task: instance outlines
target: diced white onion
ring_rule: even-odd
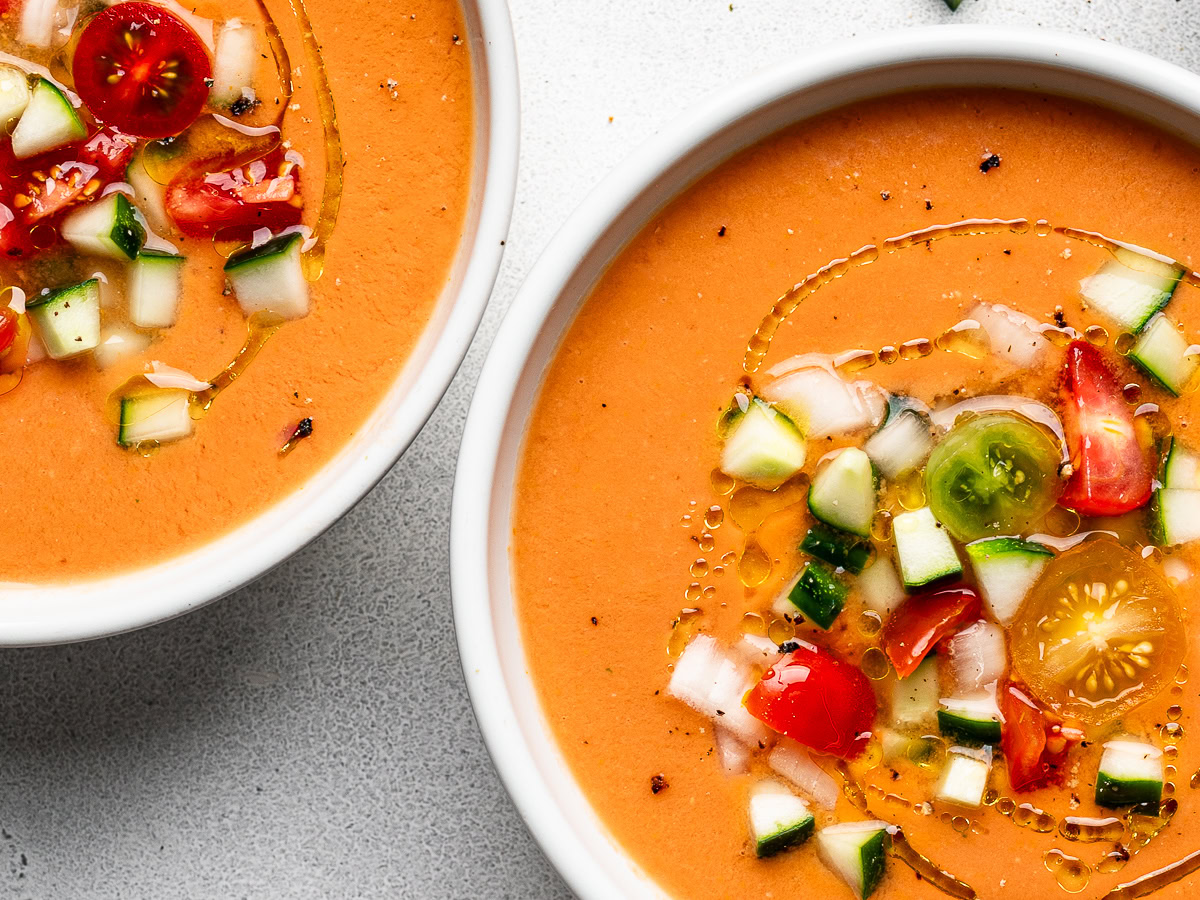
[[[684,702],[698,712],[718,722],[732,734],[745,743],[752,744],[770,739],[770,732],[762,722],[752,716],[742,704],[742,699],[754,682],[748,667],[727,656],[718,646],[716,641],[708,635],[698,635],[687,646],[677,662],[667,689],[669,695]]]
[[[151,371],[145,374],[145,378],[157,387],[179,389],[197,392],[209,389],[212,384],[201,380],[187,372],[164,364],[156,360],[151,363]]]
[[[981,620],[952,636],[947,643],[947,655],[954,676],[957,694],[967,694],[977,691],[1001,678],[1007,668],[1006,642],[1004,629],[993,623]]]
[[[737,775],[747,773],[752,750],[719,723],[714,729],[714,736],[716,749],[719,760],[725,773],[729,775]]]
[[[970,318],[976,320],[987,335],[992,352],[1023,368],[1032,367],[1049,343],[1040,333],[1042,325],[1035,319],[1002,304],[984,304],[977,305],[969,314]]]
[[[8,308],[18,315],[24,314],[26,310],[26,295],[23,289],[13,285],[10,289]]]
[[[818,765],[813,761],[808,751],[801,744],[789,739],[781,739],[768,757],[768,763],[773,770],[787,779],[815,804],[825,809],[833,809],[836,805],[839,790],[836,781]]]

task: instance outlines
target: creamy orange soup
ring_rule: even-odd
[[[304,236],[320,239],[317,251],[305,250],[303,266],[310,297],[307,315],[290,315],[232,384],[222,373],[279,320],[251,315],[226,283],[225,261],[249,236],[189,234],[169,220],[159,230],[186,259],[177,321],[171,327],[131,329],[137,350],[102,366],[92,354],[31,362],[0,397],[0,444],[11,452],[0,500],[7,564],[0,581],[53,582],[137,568],[179,554],[217,537],[296,490],[356,434],[390,387],[422,334],[459,246],[468,200],[473,137],[471,69],[463,13],[456,0],[414,0],[400,8],[351,0],[310,0],[308,11],[320,56],[288,2],[188,4],[218,35],[234,19],[255,29],[259,62],[232,106],[214,92],[195,127],[208,127],[197,140],[266,141],[281,173],[299,159],[297,197]],[[225,389],[191,394],[191,435],[175,440],[120,440],[122,394],[157,362]],[[20,67],[43,64],[60,84],[71,88],[70,54],[82,22],[103,5],[62,3],[48,48],[23,43],[22,2],[0,3],[0,50],[19,58]],[[125,266],[53,249],[74,274],[40,266],[40,258],[0,262],[1,307],[9,303],[13,286],[22,288],[31,307],[38,293],[98,270],[112,285],[123,285]],[[123,298],[101,310],[102,336],[114,324],[128,328]],[[173,149],[167,145],[155,179],[168,185]],[[322,98],[322,66],[336,111],[336,132]],[[277,125],[279,132],[264,139],[244,130]],[[253,181],[249,152],[237,160]],[[277,42],[266,41],[272,27],[280,31]]]
[[[1160,468],[1167,447],[1193,445],[1194,380],[1173,396],[1133,359],[1149,327],[1108,303],[1097,272],[1138,280],[1144,273],[1117,261],[1126,241],[1193,266],[1200,231],[1190,207],[1200,183],[1200,151],[1149,126],[1079,101],[1007,91],[957,90],[891,96],[834,111],[781,132],[724,164],[674,200],[626,246],[583,305],[548,370],[527,430],[516,490],[511,553],[528,665],[559,747],[606,828],[646,872],[674,897],[719,898],[856,895],[826,849],[847,823],[881,820],[884,872],[873,897],[958,896],[1102,896],[1196,852],[1195,679],[1200,663],[1188,615],[1199,557],[1187,529],[1154,530],[1169,489],[1196,488]],[[852,482],[869,437],[890,423],[887,398],[909,398],[934,450],[902,474],[887,478],[873,455],[863,480],[874,503],[845,540],[915,585],[891,598],[799,545],[824,515],[847,529],[848,507],[822,501],[816,486],[837,463]],[[1004,488],[996,510],[1012,511],[1012,496],[1030,504],[1022,520],[983,520],[938,563],[935,544],[982,500],[968,489],[947,501],[930,469],[952,436],[973,422],[995,424],[997,410],[1021,421],[988,468],[955,484]],[[799,455],[756,486],[729,446],[759,396],[777,425],[788,400],[779,380],[807,364],[834,386],[794,420]],[[903,634],[916,605],[958,590],[972,605],[933,634],[931,705],[901,721],[901,694],[916,683]],[[759,859],[748,804],[765,780],[806,805],[816,829],[805,841]],[[809,697],[792,723],[761,703],[805,654],[837,660],[864,694]],[[965,694],[960,636],[977,618],[1002,650],[984,658],[982,741],[960,737],[939,700]],[[713,648],[742,677],[726,710],[679,685],[680,664],[697,646]],[[1194,373],[1199,292],[1179,267],[1173,269],[1165,314],[1185,331],[1176,361]],[[1026,583],[1014,595],[966,545],[1014,534]],[[816,604],[797,609],[792,583],[807,564],[825,572],[843,591],[826,629]],[[1071,405],[1086,381],[1113,411],[1084,451]],[[1191,861],[1113,896],[1186,896]],[[942,500],[930,545],[903,559],[898,535]],[[814,431],[851,386],[863,421],[834,435]],[[1127,490],[1105,482],[1091,453],[1122,442]],[[1103,767],[1121,784],[1151,786],[1140,807],[1096,792]],[[1019,776],[1020,735],[1039,736],[1029,771]],[[1061,636],[1070,653],[1051,674],[1038,667]],[[1140,780],[1105,756],[1134,746]],[[955,403],[984,395],[1010,398],[964,415]],[[780,763],[779,748],[816,766],[816,778]],[[772,318],[808,292],[767,344]],[[1039,418],[1041,405],[1067,426],[1062,439]],[[771,448],[775,463],[795,446],[785,432]],[[984,219],[911,239],[888,241],[914,231]],[[812,273],[845,258],[811,294]],[[963,777],[946,786],[946,771],[959,755]],[[1100,569],[1080,570],[1083,552],[1100,556]],[[1057,448],[1038,470],[1036,442]],[[836,732],[815,736],[803,713]],[[1005,698],[1020,689],[1028,714]],[[854,705],[870,705],[864,730]],[[747,451],[758,464],[768,440]]]

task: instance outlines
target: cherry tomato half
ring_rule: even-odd
[[[248,166],[200,177],[185,178],[171,183],[166,193],[166,208],[173,221],[186,234],[197,236],[211,235],[220,231],[231,237],[248,236],[255,229],[262,227],[276,229],[298,224],[302,214],[302,203],[295,171],[290,169],[286,173],[267,177],[272,168],[257,161]],[[261,178],[252,178],[246,173],[256,169],[265,173]]]
[[[1001,743],[1011,787],[1016,791],[1030,790],[1050,779],[1059,768],[1069,749],[1082,739],[1083,732],[1064,723],[1056,717],[1040,709],[1021,688],[1010,684],[1005,687],[998,699],[1003,721]]]
[[[1067,346],[1063,403],[1064,425],[1073,472],[1058,503],[1083,515],[1110,516],[1123,514],[1145,505],[1151,497],[1153,482],[1152,469],[1146,452],[1138,440],[1132,411],[1123,396],[1122,385],[1096,348],[1086,342],[1076,341]]]
[[[981,605],[978,595],[968,587],[957,587],[910,596],[893,612],[883,631],[883,647],[901,679],[913,673],[924,658],[941,640],[980,616]]]
[[[775,731],[792,738],[820,752],[846,758],[855,756],[864,749],[876,712],[876,700],[868,679],[858,668],[835,657],[827,651],[805,642],[797,642],[799,646],[776,663],[747,695],[744,702],[747,710]]]
[[[74,87],[87,107],[97,119],[141,138],[162,138],[180,133],[197,118],[207,101],[212,65],[205,46],[197,34],[177,16],[162,7],[139,0],[127,0],[103,10],[87,23],[77,45],[73,63]]]

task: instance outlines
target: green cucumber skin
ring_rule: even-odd
[[[962,0],[945,0],[946,5],[948,6],[951,11],[957,11],[957,10],[961,4]]]
[[[869,542],[818,523],[809,530],[800,546],[800,550],[829,564],[856,575],[860,574],[869,562],[872,554],[872,548]]]
[[[224,266],[224,271],[231,272],[260,263],[267,262],[274,258],[285,255],[296,242],[305,240],[298,231],[273,238],[260,246],[255,248],[247,248],[238,251],[231,255]]]
[[[861,899],[866,900],[873,893],[882,879],[885,870],[884,849],[884,843],[886,832],[881,831],[860,847],[860,867],[863,877]]]
[[[975,541],[964,546],[968,554],[973,560],[981,561],[993,556],[1015,552],[1050,557],[1055,555],[1053,550],[1045,545],[1012,537],[1000,537]]]
[[[810,816],[795,825],[757,842],[755,849],[757,858],[767,858],[804,842],[813,834],[815,826],[815,818]]]
[[[800,578],[789,593],[788,599],[801,613],[805,618],[824,630],[828,630],[842,610],[848,591],[847,587],[823,563],[809,562],[805,567]]]
[[[116,206],[115,227],[110,236],[113,241],[131,260],[137,257],[146,239],[146,233],[134,214],[134,208],[124,193],[116,192]]]
[[[134,442],[127,440],[128,419],[132,412],[132,399],[128,397],[124,397],[121,401],[120,408],[120,420],[117,443],[121,446],[126,447],[131,446]]]
[[[1001,739],[1001,723],[993,720],[977,720],[965,718],[945,709],[938,709],[937,716],[939,731],[944,736],[952,737],[964,743],[981,745],[999,743]]]
[[[1097,778],[1095,794],[1095,804],[1108,808],[1114,808],[1147,804],[1157,807],[1162,798],[1162,782],[1145,780],[1122,780],[1110,778],[1106,773],[1100,772]]]

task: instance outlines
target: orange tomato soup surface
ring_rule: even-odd
[[[91,355],[28,364],[17,387],[0,394],[0,443],[10,457],[0,478],[0,517],[5,553],[0,582],[65,582],[139,568],[197,548],[295,492],[358,433],[400,373],[430,319],[460,245],[471,185],[473,98],[465,18],[457,0],[414,0],[398,6],[355,0],[309,0],[308,10],[322,65],[317,65],[299,19],[287,0],[201,0],[186,11],[213,22],[219,36],[224,23],[239,18],[258,38],[253,91],[241,107],[209,101],[199,124],[236,141],[238,129],[279,123],[283,144],[267,159],[297,158],[302,225],[319,230],[328,208],[325,198],[329,117],[318,96],[322,66],[332,94],[343,159],[340,213],[324,248],[323,271],[306,263],[311,299],[308,315],[284,323],[237,379],[204,410],[194,401],[192,435],[163,445],[119,446],[113,397],[157,361],[208,381],[230,366],[248,340],[248,318],[227,286],[223,264],[236,243],[181,233],[168,222],[160,230],[187,259],[177,323],[146,332],[149,347],[102,369]],[[123,267],[108,260],[66,257],[56,248],[49,258],[0,263],[0,289],[18,284],[29,297],[99,271],[118,292],[126,279]],[[45,52],[22,43],[19,2],[0,18],[0,49],[45,68],[69,87],[71,43]],[[312,418],[312,432],[284,456],[279,451],[302,420]],[[104,5],[85,4],[80,23]],[[102,327],[116,313],[102,309]]]
[[[1145,495],[1120,516],[1079,515],[1054,504],[1007,534],[1042,538],[1057,557],[1006,631],[1007,650],[993,692],[1015,685],[1030,697],[1049,734],[1043,778],[1015,790],[1000,742],[991,738],[988,783],[977,807],[941,799],[938,784],[957,739],[932,718],[900,729],[893,720],[897,675],[883,653],[897,611],[872,612],[858,577],[838,570],[845,605],[826,631],[777,601],[811,557],[797,548],[816,519],[804,500],[834,450],[860,447],[880,423],[879,411],[865,428],[812,439],[801,471],[772,492],[719,473],[732,398],[749,400],[798,354],[823,354],[837,380],[941,409],[974,396],[1017,395],[1064,415],[1067,355],[1098,355],[1115,385],[1115,430],[1142,461],[1145,493],[1163,447],[1196,445],[1194,380],[1174,398],[1132,361],[1133,331],[1081,299],[1081,284],[1121,252],[1098,234],[1193,266],[1200,233],[1190,200],[1200,189],[1200,150],[1146,124],[1083,102],[1023,92],[965,89],[892,95],[832,111],[788,128],[737,155],[676,197],[621,252],[587,298],[548,368],[528,425],[516,486],[511,552],[516,601],[530,671],[560,750],[604,825],[652,879],[678,898],[852,897],[852,890],[818,855],[821,831],[832,824],[877,819],[897,827],[876,898],[939,897],[931,872],[961,897],[1100,896],[1196,852],[1199,747],[1193,736],[1200,659],[1190,620],[1197,551],[1156,537]],[[771,645],[798,639],[865,671],[878,708],[871,733],[845,761],[813,751],[811,757],[837,787],[832,808],[810,802],[817,832],[806,842],[765,859],[756,858],[747,798],[770,775],[801,797],[806,792],[770,769],[772,732],[741,763],[723,754],[714,722],[668,693],[672,674],[689,642],[705,636],[735,660],[748,634],[768,650],[745,665],[753,685],[779,657]],[[1130,571],[1149,572],[1159,630],[1104,637],[1097,666],[1030,674],[1029,644],[1055,615],[1083,615],[1053,567],[1074,560],[1069,540],[1099,529],[1116,535],[1132,558],[1124,560],[1111,537],[1092,536],[1112,567],[1083,591],[1128,592]],[[1098,806],[1095,786],[1103,745],[1118,738],[1144,742],[1163,767],[1161,802],[1137,808]],[[891,523],[930,502],[931,483],[911,474],[881,481],[868,539],[874,559],[897,562]],[[779,326],[760,366],[747,350],[778,298],[823,267],[865,248],[860,265],[842,265]],[[979,304],[1020,322],[1037,354],[1031,363],[989,344]],[[1198,333],[1199,294],[1188,274],[1165,310],[1186,335]],[[1184,896],[1196,887],[1185,866],[1119,896]],[[1064,691],[1106,691],[1137,703],[1090,707],[1061,702]],[[956,695],[945,641],[935,649],[940,698]],[[942,584],[981,590],[962,542],[954,542],[964,572]],[[931,240],[891,240],[914,231],[980,219]],[[1087,464],[1076,455],[1049,480],[1065,480]],[[1032,609],[1034,637],[1017,633]]]

